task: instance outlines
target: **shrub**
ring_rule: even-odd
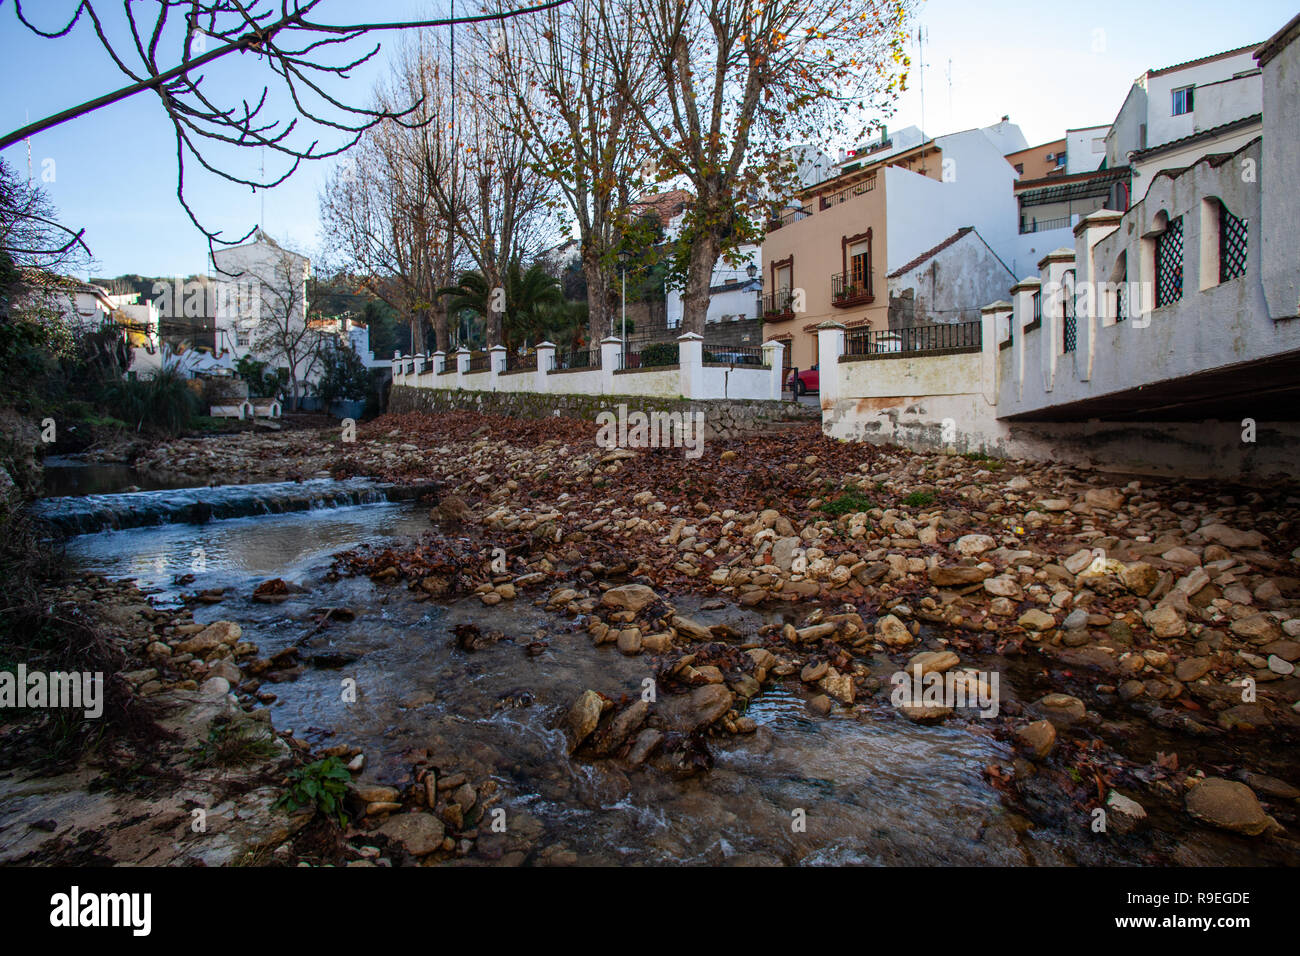
[[[289,789],[275,803],[275,808],[288,807],[295,811],[314,807],[343,826],[348,822],[344,799],[352,777],[346,766],[338,757],[329,757],[289,772]]]
[[[910,507],[921,507],[931,504],[935,499],[934,493],[928,492],[918,491],[911,493],[901,500],[903,504]]]
[[[640,355],[640,366],[644,368],[677,364],[679,360],[679,348],[677,343],[657,343],[643,347]]]
[[[151,379],[118,380],[108,384],[104,391],[104,403],[113,416],[125,422],[135,431],[148,431],[170,435],[177,435],[188,429],[195,415],[200,411],[199,400],[182,374],[172,369],[160,369]]]
[[[848,486],[836,497],[823,502],[819,507],[822,512],[835,517],[866,511],[875,507],[875,503],[864,495],[858,486]]]

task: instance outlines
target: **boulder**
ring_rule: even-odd
[[[625,610],[635,613],[659,599],[655,591],[648,586],[637,584],[628,584],[612,588],[604,592],[600,602],[602,606],[616,610]]]
[[[1192,788],[1186,795],[1185,801],[1188,812],[1198,820],[1229,831],[1251,836],[1257,836],[1269,828],[1272,822],[1261,806],[1255,794],[1246,784],[1221,778],[1210,777],[1205,779]]]

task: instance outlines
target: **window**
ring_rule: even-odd
[[[1248,244],[1248,220],[1234,217],[1221,201],[1219,207],[1219,281],[1224,282],[1245,275]]]
[[[1042,315],[1041,292],[1034,292],[1032,299],[1033,313],[1032,318],[1032,322],[1036,324],[1041,322]]]
[[[1193,112],[1193,86],[1187,86],[1172,91],[1172,115],[1183,115]]]
[[[1077,321],[1075,311],[1075,270],[1067,270],[1063,277],[1062,285],[1063,307],[1063,337],[1062,351],[1066,354],[1075,352],[1077,343]]]
[[[851,281],[854,287],[870,290],[870,246],[869,241],[861,241],[850,246],[848,251]]]
[[[1118,269],[1117,287],[1115,293],[1115,307],[1114,314],[1116,323],[1125,321],[1128,315],[1128,282],[1127,259],[1126,254],[1122,254]]]
[[[1183,284],[1183,224],[1182,217],[1170,221],[1164,231],[1157,237],[1155,247],[1155,304],[1157,308],[1177,301],[1182,298]]]
[[[1023,175],[1024,173],[1024,163],[1019,163],[1014,165],[1014,168],[1017,173]]]

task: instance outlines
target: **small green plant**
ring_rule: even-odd
[[[903,504],[910,507],[921,507],[931,504],[935,499],[934,493],[929,492],[917,491],[911,493],[902,499]]]
[[[247,722],[238,724],[214,721],[209,729],[208,737],[195,748],[189,762],[191,767],[238,767],[257,763],[274,757],[278,752],[274,741],[261,726],[250,726]]]
[[[644,368],[677,364],[679,360],[679,346],[675,343],[655,343],[655,344],[644,346],[640,354],[640,366]]]
[[[852,485],[847,487],[836,497],[825,501],[819,506],[819,510],[831,516],[837,517],[854,513],[863,512],[875,507],[875,503],[870,499],[866,497],[858,486]]]
[[[294,811],[315,808],[344,826],[347,822],[347,814],[343,799],[352,778],[346,766],[338,757],[328,757],[289,772],[289,789],[275,803],[275,808],[287,807]]]

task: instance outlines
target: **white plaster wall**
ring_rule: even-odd
[[[1266,129],[1262,143],[1260,177],[1266,185],[1268,199],[1261,211],[1261,275],[1269,313],[1276,318],[1300,315],[1300,245],[1296,233],[1300,217],[1300,119],[1300,40],[1294,40],[1263,66],[1263,110]]]
[[[702,378],[706,395],[717,398],[736,399],[756,399],[763,400],[775,398],[771,393],[771,370],[766,368],[732,367],[722,367],[706,364],[702,369]]]
[[[1172,90],[1190,85],[1200,86],[1232,78],[1234,74],[1254,70],[1253,50],[1247,50],[1233,56],[1155,76],[1148,76],[1146,121],[1148,129],[1147,147],[1152,147],[1189,135],[1195,131],[1213,126],[1213,122],[1200,122],[1199,115],[1201,109],[1199,88],[1193,95],[1193,112],[1177,116],[1172,114]],[[1247,110],[1244,116],[1257,111]],[[1211,113],[1217,108],[1212,105]]]
[[[1067,162],[1066,175],[1096,171],[1106,157],[1105,138],[1109,129],[1107,125],[1087,129],[1069,130],[1066,135],[1067,147]],[[1096,138],[1101,140],[1099,148],[1094,152],[1093,143]]]
[[[668,368],[643,371],[639,370],[624,372],[615,372],[613,384],[614,394],[666,397],[679,397],[682,391],[680,370],[676,365]]]
[[[597,368],[592,370],[574,371],[558,371],[547,375],[547,392],[593,395],[602,393],[603,369]]]
[[[1144,198],[1157,173],[1165,169],[1175,169],[1189,166],[1202,157],[1212,153],[1234,152],[1261,134],[1263,123],[1257,123],[1242,129],[1214,139],[1191,144],[1185,147],[1167,152],[1133,164],[1132,188],[1132,203]]]

